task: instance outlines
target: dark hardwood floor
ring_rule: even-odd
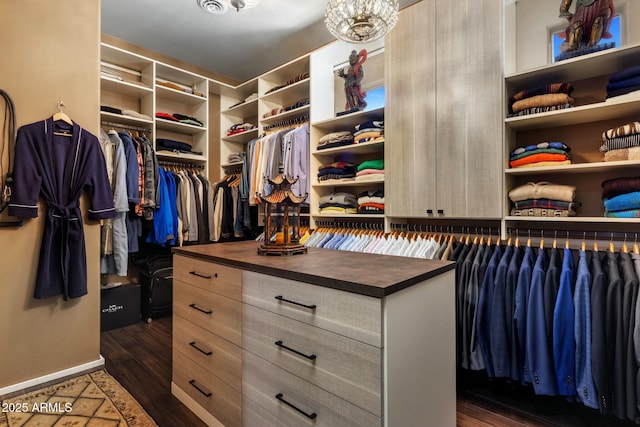
[[[160,427],[198,427],[206,425],[172,395],[170,390],[171,376],[171,348],[172,318],[168,316],[155,319],[149,324],[143,322],[101,333],[101,354],[106,358],[106,370],[114,377],[134,396]],[[479,375],[474,377],[464,373],[459,375],[457,407],[457,427],[520,427],[524,426],[559,427],[628,427],[636,424],[622,422],[611,417],[602,417],[594,411],[577,404],[566,403],[557,398],[547,399],[532,395],[529,391],[499,383],[489,383]],[[392,426],[397,427],[445,427],[441,426]]]
[[[144,408],[160,427],[207,427],[204,423],[176,398],[171,394],[172,318],[168,316],[155,319],[149,324],[143,322],[101,333],[101,353],[106,360],[106,369]]]

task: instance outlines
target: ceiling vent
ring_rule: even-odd
[[[214,14],[223,14],[227,12],[228,6],[228,0],[197,0],[198,5],[203,9],[208,12]]]

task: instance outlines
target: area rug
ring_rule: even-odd
[[[110,375],[103,369],[9,399],[0,402],[0,427],[50,427],[54,426],[93,427],[157,427],[157,425],[136,400]]]

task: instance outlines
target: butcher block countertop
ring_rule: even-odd
[[[454,269],[455,263],[448,261],[418,259],[405,257],[371,254],[316,248],[308,248],[308,253],[289,256],[258,255],[257,250],[260,243],[255,241],[244,241],[179,247],[173,248],[173,253],[241,269],[374,297],[381,298]]]

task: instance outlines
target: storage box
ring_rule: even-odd
[[[140,315],[141,289],[139,284],[127,284],[111,288],[105,289],[101,289],[101,302],[100,306],[101,314],[101,331],[106,331],[136,323],[140,321]]]

